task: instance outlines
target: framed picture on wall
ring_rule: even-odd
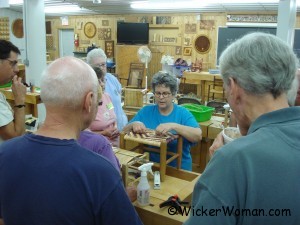
[[[114,41],[105,41],[105,52],[108,58],[113,58],[114,56]]]
[[[175,49],[175,54],[177,55],[181,55],[182,53],[182,47],[180,46],[176,46]]]
[[[184,47],[183,55],[186,56],[191,56],[192,52],[192,48],[190,47]]]
[[[109,20],[102,20],[102,26],[109,26]]]

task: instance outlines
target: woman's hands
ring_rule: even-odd
[[[144,124],[144,123],[137,121],[135,122],[133,122],[132,125],[132,131],[135,133],[141,133],[139,134],[145,133],[147,129]]]
[[[170,132],[173,130],[175,130],[176,124],[177,123],[163,123],[156,127],[156,131],[155,129],[157,135],[162,136],[166,136],[170,135],[173,136],[175,135]]]

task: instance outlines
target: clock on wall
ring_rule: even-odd
[[[95,36],[96,32],[96,28],[95,24],[91,22],[87,22],[84,26],[84,34],[87,36],[85,37],[92,38]]]
[[[209,51],[211,47],[211,43],[209,38],[205,35],[202,35],[198,36],[195,40],[194,46],[197,52],[201,54],[205,54],[205,53],[209,52]]]

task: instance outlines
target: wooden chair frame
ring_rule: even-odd
[[[210,99],[214,100],[215,98],[215,94],[221,94],[222,96],[222,101],[223,101],[227,100],[225,99],[225,95],[223,86],[223,82],[222,78],[215,76],[214,77],[213,83],[208,85],[208,101],[209,101],[212,94],[212,98]]]
[[[144,63],[130,63],[130,67],[129,71],[128,78],[120,78],[120,80],[126,80],[127,82],[126,86],[132,88],[142,88],[142,85],[144,77],[144,73],[145,67]]]

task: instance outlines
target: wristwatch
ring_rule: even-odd
[[[20,104],[22,105],[16,105],[13,107],[20,108],[25,107],[25,104]]]

